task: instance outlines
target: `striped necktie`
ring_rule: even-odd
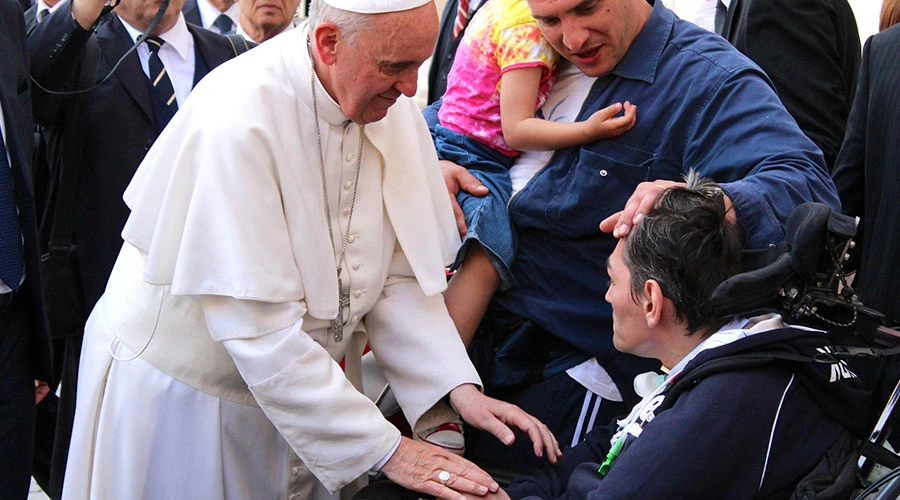
[[[161,105],[159,109],[154,108],[154,113],[161,116],[154,116],[157,126],[160,130],[165,126],[174,115],[178,108],[176,97],[173,86],[165,67],[159,57],[159,50],[165,42],[160,37],[149,37],[146,41],[150,54],[148,63],[152,93],[154,92],[158,101]]]
[[[18,290],[24,272],[24,254],[21,228],[16,201],[11,169],[7,159],[7,152],[4,139],[0,135],[0,278],[11,290]]]
[[[453,32],[453,38],[456,39],[465,28],[469,19],[469,0],[458,0],[457,16]]]

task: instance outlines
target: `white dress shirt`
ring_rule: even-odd
[[[710,31],[715,31],[715,15],[717,0],[665,0],[664,4],[676,13],[680,18],[691,22],[701,27]],[[728,8],[730,0],[723,0],[723,4]]]
[[[54,12],[58,7],[64,3],[64,0],[58,0],[57,3],[50,7],[44,0],[37,0],[36,5],[37,5],[36,18],[38,22],[39,22],[48,15]],[[47,14],[41,14],[45,12]]]
[[[159,50],[159,56],[172,83],[179,108],[183,105],[193,86],[195,63],[195,53],[193,37],[188,30],[182,14],[179,13],[178,19],[173,27],[158,36],[166,42]],[[149,79],[149,57],[150,53],[146,43],[142,43],[137,49],[138,56],[144,73]],[[142,32],[119,18],[132,39],[136,41]]]
[[[222,32],[213,24],[220,14],[224,14],[231,18],[236,28],[238,25],[238,18],[240,10],[237,0],[227,9],[223,12],[221,11],[208,0],[197,0],[197,4],[202,24],[204,28],[220,33]]]

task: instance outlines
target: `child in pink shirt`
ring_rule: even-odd
[[[464,166],[490,190],[485,197],[477,197],[461,191],[457,199],[466,216],[468,229],[454,265],[457,270],[445,294],[445,301],[466,346],[470,342],[492,296],[498,287],[506,288],[513,285],[510,269],[515,253],[516,240],[506,207],[512,192],[509,170],[521,150],[555,150],[617,136],[631,129],[635,122],[636,108],[629,103],[612,105],[595,113],[585,121],[572,123],[554,122],[535,117],[535,113],[542,105],[556,76],[559,56],[541,34],[525,0],[489,0],[473,17],[457,50],[438,116],[441,124],[435,127],[435,143],[440,158]],[[623,108],[624,115],[615,117]]]

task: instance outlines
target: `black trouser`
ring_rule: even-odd
[[[433,499],[434,497],[407,490],[400,486],[386,479],[382,479],[373,482],[358,492],[351,500],[417,500],[421,498],[428,499]]]
[[[54,355],[54,381],[60,385],[60,397],[50,393],[37,408],[36,437],[32,474],[40,487],[52,500],[58,500],[61,496],[64,476],[74,417],[78,369],[83,336],[79,334],[53,339]]]
[[[595,415],[592,408],[597,401],[596,396],[587,394],[587,390],[567,374],[565,370],[588,360],[591,356],[552,334],[538,325],[496,306],[492,307],[485,316],[469,349],[469,354],[482,379],[486,395],[514,404],[545,423],[563,448],[574,442],[580,442],[591,427],[607,425],[614,417],[625,415],[638,400],[632,389],[634,375],[658,367],[658,362],[645,360],[619,353],[600,363],[618,386],[625,402],[602,400]],[[545,459],[536,457],[528,436],[518,433],[514,445],[507,447],[491,435],[466,426],[466,457],[489,468],[510,472],[523,471],[546,463]],[[592,418],[583,418],[582,411],[587,402]]]
[[[25,335],[27,319],[21,303],[7,297],[0,311],[0,499],[23,499],[27,498],[30,483],[34,435],[35,411],[35,398],[34,381],[30,360],[29,339]]]
[[[563,450],[572,443],[573,439],[580,442],[588,431],[587,422],[582,422],[582,426],[578,425],[581,416],[587,390],[573,379],[565,371],[538,382],[518,389],[488,395],[515,404],[547,425],[554,434]],[[507,475],[525,471],[532,467],[539,467],[546,463],[546,459],[535,456],[533,449],[533,444],[527,435],[517,432],[515,442],[510,446],[506,446],[491,434],[466,426],[466,457],[488,468],[490,473],[492,468]],[[606,425],[615,417],[623,416],[628,411],[622,403],[605,400],[599,404],[599,411],[593,422],[595,427]],[[573,434],[581,427],[578,438]]]

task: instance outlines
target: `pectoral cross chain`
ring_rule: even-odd
[[[350,304],[350,298],[349,293],[344,293],[343,291],[342,280],[340,276],[340,269],[338,269],[338,276],[339,300],[337,314],[331,323],[331,330],[333,337],[336,342],[341,342],[343,337],[343,327],[344,307],[349,308]]]
[[[336,317],[332,320],[329,328],[336,342],[341,342],[343,338],[344,310],[350,306],[350,300],[349,293],[344,293],[341,277],[342,266],[345,262],[345,256],[351,233],[352,221],[358,189],[362,157],[365,140],[365,126],[360,126],[358,149],[352,196],[348,213],[346,229],[343,235],[341,249],[339,256],[336,260],[336,267],[338,282],[338,308]],[[329,239],[333,250],[337,253],[334,243],[334,238],[326,177],[324,156],[319,121],[317,98],[317,93],[315,85],[315,69],[310,40],[307,36],[307,49],[312,67],[310,74],[310,86],[313,107],[320,175],[321,176],[324,217],[327,224]]]

